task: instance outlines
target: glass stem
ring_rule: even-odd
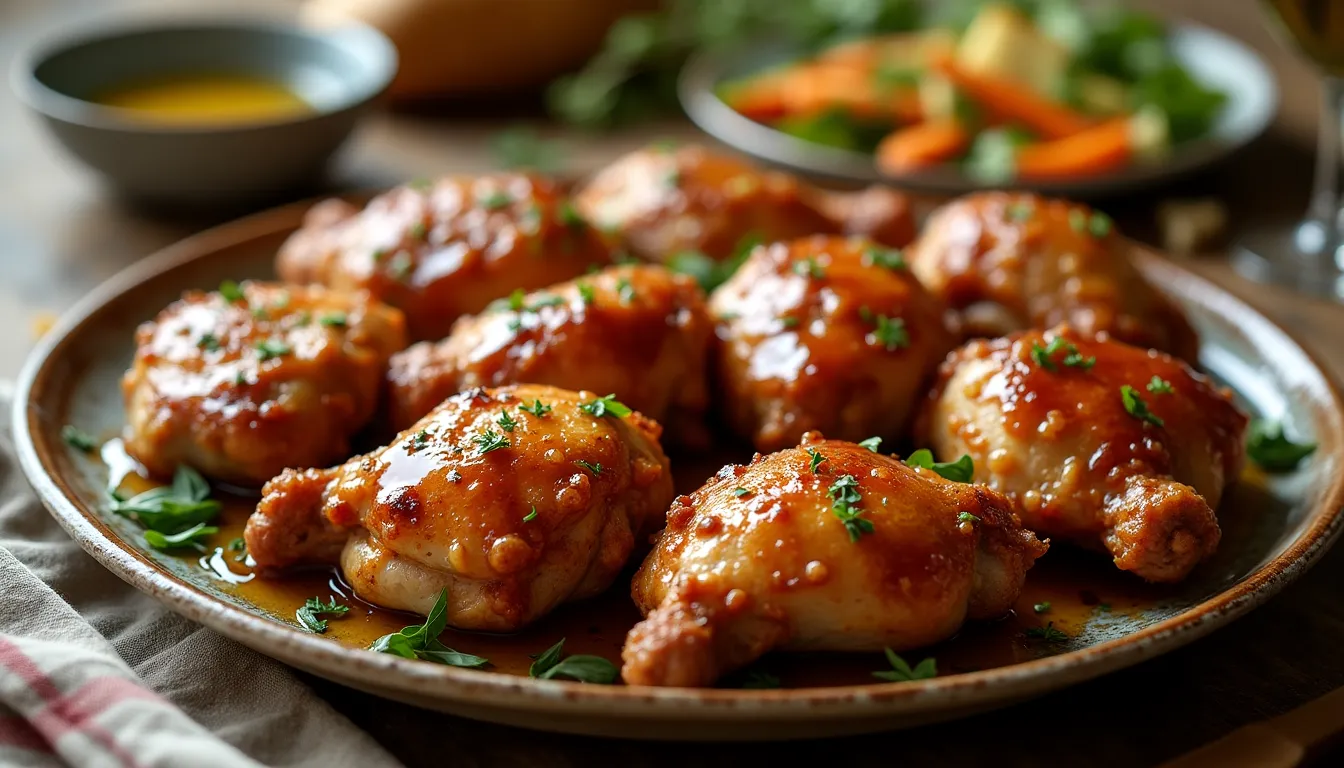
[[[1303,251],[1314,255],[1323,262],[1340,259],[1337,252],[1344,241],[1344,212],[1340,204],[1340,162],[1341,148],[1344,138],[1341,134],[1341,116],[1344,112],[1344,79],[1327,75],[1322,79],[1319,129],[1314,179],[1306,226],[1299,233],[1299,247]]]

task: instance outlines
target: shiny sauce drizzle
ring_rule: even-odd
[[[912,667],[923,658],[935,657],[939,676],[1010,665],[1074,649],[1081,633],[1115,622],[1125,623],[1161,603],[1169,593],[1113,568],[1103,556],[1058,546],[1035,564],[1011,615],[992,623],[968,623],[958,635],[931,648],[902,653]],[[377,607],[356,597],[335,567],[312,568],[265,579],[253,577],[249,559],[230,545],[241,536],[257,497],[215,487],[214,497],[223,503],[218,532],[204,546],[204,552],[178,551],[169,556],[196,563],[224,592],[231,592],[263,613],[296,626],[295,612],[309,597],[334,598],[351,608],[343,617],[324,616],[329,622],[323,638],[357,647],[367,647],[381,636],[422,622],[422,617]],[[521,632],[507,635],[447,630],[439,639],[454,650],[489,658],[491,671],[526,676],[532,657],[565,637],[565,653],[599,655],[620,666],[620,653],[627,631],[641,618],[627,591],[636,562],[601,597],[566,605]],[[750,667],[751,671],[768,673],[790,688],[876,683],[871,673],[890,668],[881,653],[773,653]],[[122,448],[120,440],[110,440],[101,451],[110,474],[109,486],[129,495],[155,486]],[[692,491],[723,464],[742,457],[719,455],[700,458],[674,457],[679,493]],[[746,675],[743,671],[723,679],[721,687],[740,687]],[[1039,637],[1048,624],[1068,638]]]

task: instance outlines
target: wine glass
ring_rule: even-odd
[[[1251,279],[1288,286],[1309,294],[1344,302],[1344,209],[1341,205],[1340,175],[1341,145],[1341,114],[1344,110],[1344,33],[1344,0],[1263,0],[1266,7],[1281,33],[1291,41],[1295,48],[1319,66],[1322,72],[1321,111],[1314,181],[1306,219],[1296,225],[1252,231],[1243,238],[1233,261],[1238,271]]]

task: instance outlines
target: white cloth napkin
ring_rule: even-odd
[[[123,768],[141,767],[252,768],[257,765],[371,768],[399,765],[382,747],[312,692],[287,667],[181,617],[109,573],[75,544],[36,499],[14,462],[10,429],[11,386],[0,380],[0,766]]]

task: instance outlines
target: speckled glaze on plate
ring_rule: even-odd
[[[1229,523],[1220,552],[1164,600],[1136,614],[1092,623],[1059,654],[1010,666],[916,682],[773,690],[646,689],[537,680],[411,661],[340,644],[324,636],[307,634],[241,598],[187,563],[144,548],[137,527],[106,510],[103,466],[66,448],[59,435],[69,422],[105,435],[118,432],[124,420],[117,380],[131,358],[133,329],[188,288],[213,288],[224,278],[270,277],[273,252],[300,221],[307,203],[266,212],[195,236],[133,266],[86,297],[46,337],[25,366],[14,406],[15,435],[21,466],[51,513],[80,544],[112,572],[190,618],[285,663],[364,691],[455,714],[534,728],[607,736],[672,739],[782,739],[884,730],[949,719],[1026,699],[1125,667],[1189,643],[1266,601],[1316,561],[1339,533],[1344,502],[1344,416],[1339,395],[1318,364],[1278,327],[1223,290],[1153,254],[1140,251],[1138,261],[1145,274],[1184,306],[1204,340],[1201,364],[1236,391],[1248,410],[1284,421],[1290,432],[1318,441],[1320,448],[1299,472],[1236,486],[1219,511]]]

